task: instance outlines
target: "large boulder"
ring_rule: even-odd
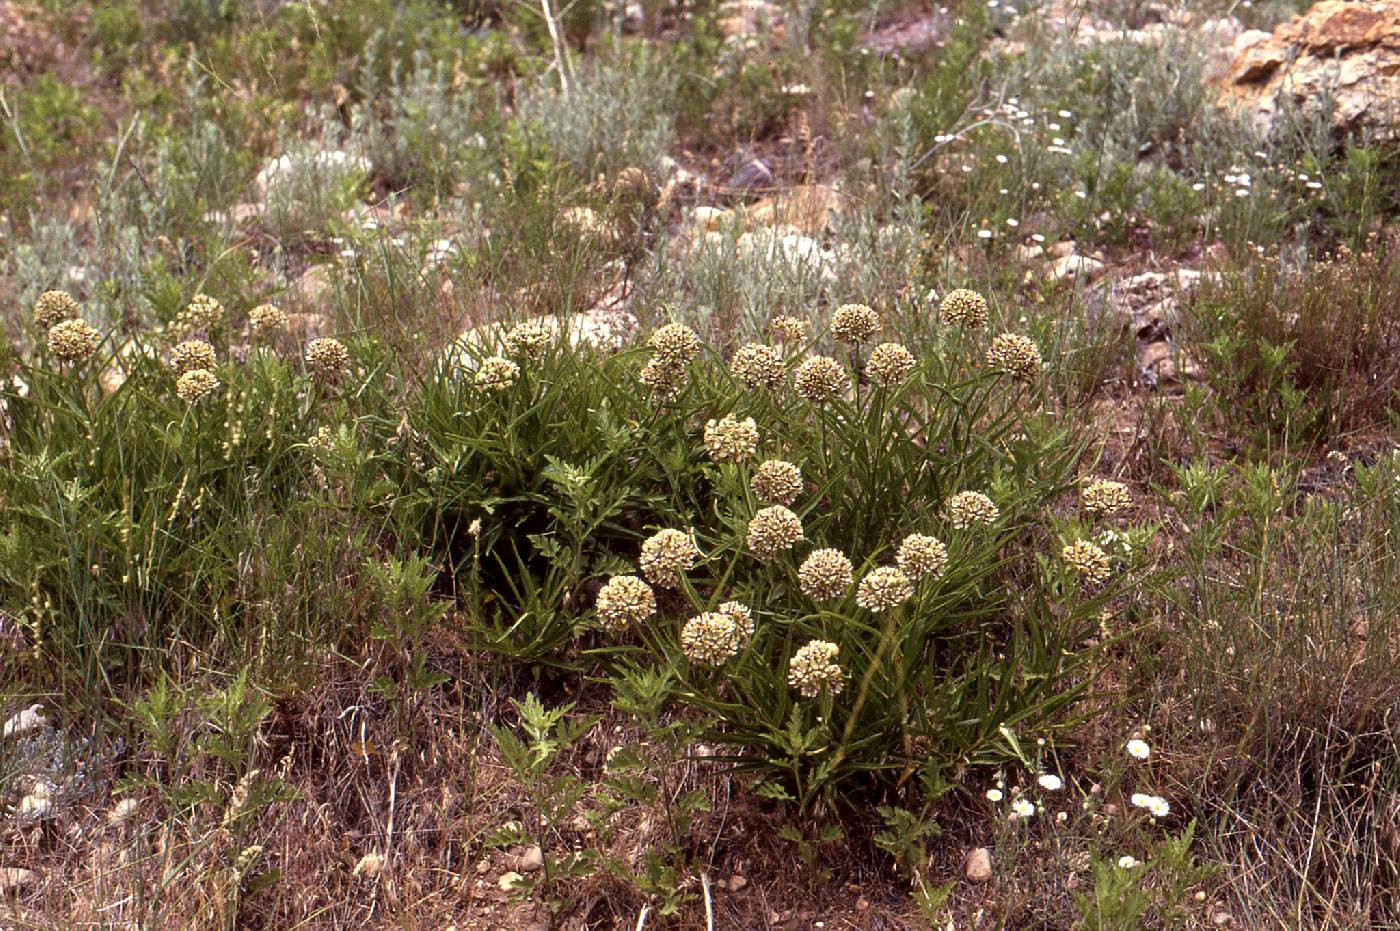
[[[1271,128],[1281,109],[1293,104],[1305,109],[1331,101],[1334,126],[1342,135],[1363,134],[1388,143],[1400,140],[1400,0],[1324,0],[1280,26],[1271,34],[1250,31],[1239,37],[1223,89],[1226,102],[1250,114],[1260,132]]]

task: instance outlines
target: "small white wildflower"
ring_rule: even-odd
[[[1126,750],[1129,755],[1140,760],[1145,760],[1149,758],[1151,752],[1150,747],[1146,742],[1140,739],[1134,739],[1127,742],[1126,746]]]
[[[994,788],[989,790],[984,794],[988,800],[992,802],[998,802],[1002,800],[1004,796],[1003,792],[999,789]]]
[[[1063,788],[1063,781],[1059,776],[1052,774],[1041,774],[1037,780],[1038,784],[1044,789],[1048,791],[1058,791]]]
[[[1036,812],[1035,806],[1028,800],[1023,798],[1012,803],[1012,814],[1013,818],[1026,818],[1033,817]]]
[[[1140,862],[1130,855],[1124,855],[1118,859],[1117,864],[1120,868],[1126,869],[1130,869],[1140,865]]]

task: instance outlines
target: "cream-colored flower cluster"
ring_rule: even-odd
[[[960,288],[949,292],[940,302],[940,315],[944,323],[951,325],[960,324],[972,328],[979,328],[985,326],[990,318],[986,299],[976,291]]]
[[[849,592],[854,580],[853,566],[849,558],[833,547],[814,550],[804,561],[798,569],[799,587],[806,596],[818,602],[830,601],[844,598]]]
[[[853,303],[840,306],[833,315],[830,330],[833,338],[840,342],[853,345],[869,342],[878,333],[880,326],[880,319],[877,313],[867,305]]]
[[[1017,381],[1031,383],[1038,377],[1043,368],[1043,362],[1039,348],[1033,340],[1020,334],[1002,333],[993,339],[986,352],[987,363],[994,368],[1007,374]]]
[[[825,692],[834,695],[839,694],[844,686],[844,672],[836,661],[839,654],[839,645],[827,641],[813,640],[802,646],[794,653],[789,662],[788,683],[806,698],[814,698]]]
[[[690,535],[676,529],[667,529],[658,532],[643,542],[638,564],[643,576],[652,584],[662,588],[672,589],[679,588],[681,575],[691,569],[699,558],[700,553]]]
[[[914,590],[914,582],[901,569],[894,567],[881,567],[871,571],[861,581],[857,590],[856,601],[859,606],[875,612],[887,611],[899,606],[912,597]]]
[[[638,379],[656,395],[664,399],[674,398],[684,386],[686,379],[686,368],[700,353],[700,341],[694,330],[684,324],[674,323],[658,328],[648,340],[654,356],[643,366]]]
[[[751,478],[750,487],[755,497],[764,502],[787,506],[792,504],[803,490],[803,481],[800,468],[795,464],[782,460],[767,460],[760,464]]]
[[[818,405],[827,403],[840,397],[847,391],[849,384],[847,372],[836,360],[826,356],[817,355],[804,360],[797,368],[794,377],[794,387],[797,393],[810,403]]]
[[[740,421],[731,414],[718,420],[710,419],[704,428],[704,442],[710,458],[717,463],[745,463],[755,457],[759,440],[759,433],[756,423],[751,416]]]
[[[872,383],[885,388],[895,387],[906,381],[916,365],[916,360],[906,347],[898,343],[889,342],[878,345],[871,353],[866,364],[866,375]]]
[[[1086,584],[1101,584],[1109,579],[1112,569],[1111,560],[1101,548],[1089,541],[1078,541],[1063,547],[1061,557],[1067,566]]]
[[[517,324],[506,333],[504,340],[507,352],[511,356],[532,361],[541,359],[553,340],[553,335],[549,327],[537,320],[528,320]]]
[[[760,343],[750,343],[741,347],[735,354],[731,361],[730,370],[734,377],[747,387],[752,388],[762,387],[772,389],[781,385],[785,374],[784,362],[780,353],[774,347]]]
[[[896,564],[909,578],[914,579],[940,575],[947,565],[948,557],[946,546],[934,536],[919,534],[911,534],[902,541],[896,553]]]
[[[350,356],[347,347],[336,338],[323,337],[311,340],[307,345],[305,352],[305,361],[308,369],[316,380],[325,383],[333,383],[346,374],[349,369]]]
[[[738,653],[743,645],[742,634],[731,615],[720,611],[703,613],[687,621],[680,633],[681,650],[690,662],[699,665],[719,666]]]
[[[645,621],[656,613],[656,602],[653,590],[646,582],[635,576],[614,576],[600,589],[596,599],[596,609],[600,622],[610,632],[619,633],[628,627]]]
[[[482,361],[474,376],[474,384],[477,389],[487,393],[496,393],[506,390],[515,384],[520,375],[520,367],[514,362],[501,356],[492,356]]]
[[[943,515],[955,529],[966,529],[977,523],[990,524],[999,518],[999,510],[985,494],[973,491],[966,491],[953,494],[943,505]]]
[[[1091,482],[1085,486],[1080,495],[1080,506],[1086,512],[1092,515],[1113,515],[1130,509],[1132,505],[1132,498],[1126,485],[1116,481],[1099,479]]]
[[[171,329],[175,336],[181,340],[197,333],[207,333],[217,328],[224,316],[224,308],[221,302],[207,294],[197,293],[177,315]]]
[[[216,391],[220,385],[219,379],[209,370],[202,368],[193,368],[181,374],[176,383],[176,395],[188,405],[195,405]]]
[[[213,370],[217,364],[217,357],[214,347],[208,342],[198,339],[190,339],[180,343],[173,348],[170,355],[170,364],[177,374],[181,375],[191,370],[198,369]]]
[[[78,317],[80,312],[79,304],[68,292],[60,290],[49,290],[40,295],[35,304],[32,316],[37,327],[46,332],[58,323]]]
[[[780,504],[760,509],[749,523],[746,538],[747,546],[756,558],[762,561],[772,560],[804,539],[802,522],[795,513]]]
[[[46,342],[49,352],[59,361],[67,363],[78,363],[88,358],[95,352],[100,339],[99,333],[83,318],[74,318],[60,321],[48,329],[46,336]]]
[[[811,327],[809,322],[790,315],[780,315],[771,320],[769,326],[770,337],[778,342],[799,343],[806,341],[811,336]]]
[[[265,303],[254,307],[249,313],[248,319],[250,332],[253,338],[257,340],[268,340],[285,330],[288,324],[288,317],[282,310],[274,305]]]

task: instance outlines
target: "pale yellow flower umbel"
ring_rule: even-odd
[[[814,550],[804,561],[798,569],[799,588],[806,596],[818,602],[830,601],[845,598],[854,582],[852,562],[841,552],[833,547]]]
[[[810,403],[818,405],[826,403],[843,395],[847,390],[849,383],[847,372],[836,360],[826,356],[817,355],[809,358],[799,365],[794,376],[794,387],[798,394]]]
[[[288,324],[287,315],[275,305],[264,303],[253,308],[249,313],[248,321],[251,335],[256,340],[268,340],[285,330]]]
[[[41,294],[35,304],[33,311],[33,319],[39,329],[46,331],[58,323],[78,317],[80,311],[78,303],[68,292],[60,290],[50,290]]]
[[[1111,573],[1111,562],[1107,554],[1094,543],[1087,541],[1078,541],[1063,547],[1061,557],[1067,566],[1086,584],[1100,584],[1106,581]]]
[[[641,369],[638,376],[640,382],[649,389],[657,397],[668,400],[676,397],[685,385],[687,376],[685,363],[677,364],[658,356],[649,360]]]
[[[194,296],[186,307],[179,312],[172,326],[172,331],[180,338],[199,332],[208,332],[216,328],[222,320],[224,313],[224,306],[216,299],[200,292]]]
[[[99,333],[85,320],[81,318],[62,320],[50,328],[46,335],[46,343],[49,351],[56,359],[66,363],[78,363],[88,358],[95,352],[100,339]]]
[[[866,374],[871,382],[882,387],[895,387],[906,381],[916,365],[916,360],[906,347],[898,343],[888,342],[875,347],[866,363]]]
[[[803,540],[803,528],[800,520],[796,514],[784,506],[774,505],[760,510],[749,523],[746,536],[746,543],[753,555],[761,561],[770,561]]]
[[[999,510],[985,494],[973,491],[963,491],[952,495],[945,503],[943,507],[944,516],[955,529],[966,529],[977,523],[990,524],[999,518]]]
[[[833,315],[830,330],[832,337],[840,342],[853,345],[869,342],[878,333],[880,326],[880,319],[877,313],[867,305],[855,303],[841,305]]]
[[[1127,486],[1120,482],[1100,479],[1091,482],[1081,491],[1080,504],[1082,510],[1091,515],[1113,515],[1129,509],[1132,505],[1132,500]]]
[[[871,571],[861,581],[857,590],[856,601],[859,606],[874,612],[881,612],[890,610],[905,602],[912,596],[914,589],[913,581],[901,570],[895,567],[881,567]]]
[[[674,323],[662,327],[655,331],[650,338],[649,344],[656,356],[672,364],[683,365],[693,360],[700,353],[700,341],[694,330],[684,324]]]
[[[945,545],[933,536],[921,534],[911,534],[902,541],[897,551],[896,562],[899,568],[909,577],[916,580],[929,576],[939,576],[944,570],[948,561],[948,554]]]
[[[528,320],[515,325],[505,336],[504,340],[508,354],[517,358],[523,358],[530,361],[538,361],[544,354],[553,340],[551,329],[538,320]]]
[[[944,323],[951,325],[960,324],[973,328],[985,327],[989,319],[988,305],[986,299],[976,291],[960,288],[949,292],[940,302],[940,315]]]
[[[176,382],[176,395],[188,405],[195,405],[216,391],[220,385],[218,378],[210,371],[200,368],[195,368],[183,373]]]
[[[788,684],[806,698],[814,698],[825,692],[834,695],[839,694],[844,686],[844,673],[836,661],[839,654],[839,645],[827,641],[813,640],[798,649],[789,660]]]
[[[483,360],[474,377],[474,384],[477,389],[487,393],[497,393],[505,390],[515,384],[520,374],[520,367],[515,363],[498,355]]]
[[[759,343],[749,343],[739,349],[731,361],[730,370],[734,377],[749,388],[774,388],[782,383],[785,373],[784,362],[778,350],[771,346]]]
[[[1020,382],[1031,383],[1039,376],[1043,368],[1043,361],[1038,347],[1034,341],[1020,334],[1002,333],[993,339],[986,352],[986,358],[989,365]]]
[[[755,497],[764,502],[787,506],[792,504],[803,490],[803,482],[800,468],[795,464],[782,460],[767,460],[759,465],[750,481],[750,487]]]
[[[656,614],[656,604],[654,592],[646,582],[635,576],[614,576],[600,589],[596,601],[596,609],[600,622],[609,632],[618,633],[630,626],[644,621]]]
[[[699,665],[719,666],[736,654],[742,646],[741,634],[732,615],[718,611],[703,613],[687,621],[680,634],[680,642],[682,651],[690,662]]]
[[[774,318],[769,325],[770,337],[776,341],[798,343],[803,342],[810,337],[811,327],[809,322],[790,315],[781,315]]]
[[[739,463],[748,461],[756,455],[759,438],[759,432],[753,417],[738,420],[731,414],[718,420],[710,419],[704,428],[704,442],[710,458],[717,463]]]
[[[667,529],[658,532],[643,542],[639,559],[639,567],[644,577],[652,584],[662,588],[672,589],[679,588],[681,574],[690,570],[701,555],[690,535],[678,530]]]
[[[334,382],[348,372],[350,359],[349,352],[345,345],[335,338],[323,337],[311,340],[307,345],[305,352],[305,361],[308,369],[316,380],[325,383]]]
[[[213,370],[217,364],[217,357],[214,347],[204,340],[192,339],[181,342],[172,349],[170,356],[170,364],[177,374],[181,375],[191,370],[198,369]]]

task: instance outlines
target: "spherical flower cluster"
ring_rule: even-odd
[[[948,563],[948,554],[945,545],[933,536],[921,534],[911,534],[904,539],[897,550],[896,562],[900,570],[912,579],[918,579],[928,576],[936,576],[942,573]]]
[[[833,337],[840,342],[851,344],[858,344],[870,341],[880,329],[880,319],[877,313],[867,305],[854,303],[840,306],[833,315],[830,330]]]
[[[692,663],[719,666],[737,653],[742,645],[741,636],[734,619],[731,615],[717,611],[703,613],[687,621],[680,634],[681,650]]]
[[[781,315],[776,317],[770,322],[769,329],[770,336],[775,340],[781,342],[802,342],[810,337],[810,322],[788,315]]]
[[[1128,509],[1132,506],[1131,496],[1126,485],[1120,482],[1109,480],[1096,480],[1089,483],[1082,491],[1080,497],[1081,508],[1090,514],[1099,515],[1112,515]]]
[[[788,683],[806,698],[813,698],[825,691],[833,695],[839,694],[844,686],[844,673],[836,661],[840,649],[836,644],[827,641],[813,640],[798,649],[789,660]]]
[[[686,380],[685,364],[675,364],[660,357],[654,357],[643,366],[639,373],[639,380],[657,396],[664,399],[672,399],[681,392]]]
[[[797,515],[784,506],[774,505],[760,510],[749,523],[746,538],[748,548],[761,561],[771,560],[803,540],[803,527]]]
[[[192,405],[196,404],[217,390],[220,384],[219,380],[211,371],[201,368],[193,368],[183,373],[178,379],[176,385],[176,395],[187,404]]]
[[[887,342],[879,345],[871,353],[866,365],[866,374],[871,382],[882,387],[893,387],[905,382],[916,365],[916,360],[909,350],[899,343]]]
[[[988,303],[980,293],[967,289],[955,289],[947,294],[942,300],[940,306],[940,316],[945,324],[963,324],[969,327],[978,328],[986,325],[989,319]]]
[[[473,379],[475,387],[487,393],[497,393],[514,385],[520,374],[520,367],[515,363],[498,355],[483,360]]]
[[[308,368],[316,379],[323,382],[333,382],[348,372],[350,359],[349,352],[345,345],[335,338],[323,337],[311,340],[307,345],[305,352],[305,361]]]
[[[784,364],[780,353],[774,347],[759,343],[749,343],[739,349],[731,361],[730,369],[735,378],[749,388],[765,387],[771,389],[781,384],[785,373]]]
[[[684,324],[672,323],[658,329],[651,336],[649,344],[657,357],[676,365],[683,365],[693,360],[700,353],[700,341],[694,330]]]
[[[70,363],[77,363],[91,356],[96,349],[99,341],[99,334],[87,321],[81,318],[60,321],[49,329],[46,336],[46,341],[49,352],[60,361]]]
[[[819,355],[808,358],[797,368],[794,378],[794,387],[798,394],[812,404],[822,404],[840,397],[848,388],[848,377],[846,371],[837,361],[829,357]]]
[[[680,587],[680,575],[691,569],[700,556],[698,549],[690,536],[679,530],[667,529],[658,532],[643,542],[639,559],[639,567],[644,577],[655,586],[672,589]]]
[[[287,315],[279,308],[274,305],[265,303],[254,307],[249,313],[248,319],[250,332],[254,339],[269,339],[285,329],[288,323]]]
[[[67,292],[59,290],[45,291],[37,300],[33,312],[34,323],[42,330],[47,331],[57,323],[76,318],[79,314],[79,307],[75,299]]]
[[[716,611],[731,618],[741,647],[749,642],[753,635],[755,627],[752,609],[738,601],[723,602]]]
[[[803,482],[800,468],[795,464],[782,460],[767,460],[759,465],[752,476],[750,487],[756,498],[762,501],[786,506],[791,504],[803,490]]]
[[[952,495],[945,503],[943,508],[944,516],[955,529],[965,529],[976,523],[991,524],[999,518],[999,510],[986,495],[979,492],[965,491]]]
[[[899,568],[891,567],[881,567],[872,571],[861,580],[857,590],[856,601],[859,606],[875,612],[890,610],[905,602],[912,596],[914,589],[913,581]]]
[[[175,346],[170,355],[170,365],[179,375],[194,369],[213,370],[217,364],[217,357],[214,347],[206,341],[195,339],[184,341]]]
[[[179,312],[172,328],[177,335],[184,336],[199,332],[207,332],[216,328],[223,318],[224,306],[216,299],[200,292],[194,296],[186,307]]]
[[[989,365],[1009,375],[1015,380],[1027,383],[1033,382],[1039,375],[1043,367],[1043,362],[1039,349],[1034,341],[1019,334],[1003,333],[993,339],[986,352],[986,358]]]
[[[1107,580],[1111,572],[1111,561],[1105,552],[1092,542],[1086,541],[1079,541],[1062,547],[1061,557],[1068,567],[1087,584],[1100,584]]]
[[[552,341],[553,337],[549,328],[539,321],[532,320],[522,322],[511,328],[504,337],[506,348],[509,355],[534,361],[542,357]]]
[[[758,429],[753,418],[737,419],[731,414],[719,420],[709,419],[704,430],[704,442],[710,458],[719,463],[740,463],[752,459],[756,454],[759,437]]]
[[[596,609],[600,622],[609,632],[618,633],[633,624],[637,624],[653,616],[656,611],[655,595],[651,587],[643,580],[634,576],[614,576],[599,590],[596,601]]]
[[[798,573],[799,587],[806,596],[818,602],[835,600],[845,597],[854,581],[852,562],[843,553],[833,548],[824,548],[813,551],[800,566]]]

